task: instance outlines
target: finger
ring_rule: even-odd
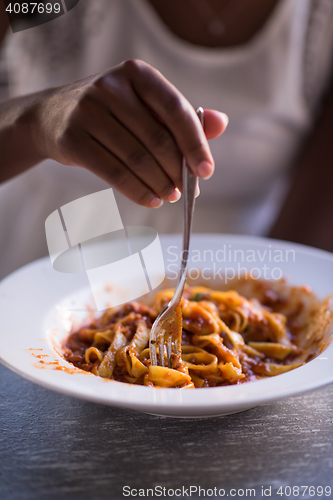
[[[119,192],[131,200],[140,205],[148,207],[158,208],[163,204],[163,200],[156,196],[154,192],[131,172],[119,159],[114,156],[95,139],[86,133],[80,148],[80,157],[76,163],[83,166],[97,175],[107,182]]]
[[[207,139],[213,139],[219,136],[224,132],[228,125],[229,121],[228,116],[224,113],[215,110],[205,109],[204,112],[204,129]]]
[[[90,99],[86,99],[84,110],[81,114],[85,119],[86,126],[86,130],[113,155],[117,158],[137,177],[145,183],[158,197],[167,201],[177,201],[180,196],[179,191],[175,189],[175,185],[151,154],[139,140],[135,137],[116,119],[110,114],[106,108],[97,102]]]
[[[131,134],[139,140],[155,159],[166,174],[173,182],[175,186],[182,190],[182,154],[175,140],[168,129],[156,118],[137,96],[130,84],[121,80],[121,83],[113,74],[105,76],[97,87],[97,91],[91,90],[91,96],[104,106],[107,105],[110,112]]]
[[[202,178],[208,178],[213,174],[214,168],[214,162],[205,134],[193,108],[184,96],[167,80],[155,69],[144,63],[136,61],[131,69],[130,76],[134,90],[157,114],[170,131],[193,173]]]

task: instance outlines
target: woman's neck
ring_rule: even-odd
[[[195,45],[210,47],[227,47],[240,45],[249,41],[264,25],[280,0],[148,0],[162,20],[176,36]]]

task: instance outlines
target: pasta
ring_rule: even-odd
[[[79,368],[104,378],[130,383],[155,387],[200,388],[239,384],[284,373],[298,367],[314,358],[326,347],[330,339],[330,326],[332,322],[332,314],[329,310],[329,298],[319,302],[307,287],[288,287],[284,281],[274,283],[244,279],[239,281],[232,290],[218,291],[203,287],[186,287],[181,301],[178,327],[182,327],[182,356],[173,359],[172,367],[151,366],[148,346],[150,329],[154,320],[172,297],[174,289],[164,289],[156,294],[153,304],[149,306],[133,302],[108,310],[99,318],[95,318],[69,335],[64,346],[64,358]]]

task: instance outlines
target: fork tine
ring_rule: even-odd
[[[150,353],[151,365],[156,366],[157,364],[157,359],[156,344],[156,340],[151,340],[149,344]]]
[[[174,343],[174,351],[177,356],[181,354],[181,339],[179,338],[177,338]]]
[[[167,357],[168,367],[171,368],[171,364],[172,346],[172,339],[171,335],[169,335],[166,343],[167,355]]]
[[[158,332],[157,337],[157,341],[159,349],[159,365],[163,367],[165,367],[165,362],[164,353],[165,355],[164,348],[164,329],[162,329]]]

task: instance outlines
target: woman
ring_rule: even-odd
[[[191,0],[162,2],[157,0],[99,0],[81,3],[67,15],[39,27],[12,35],[7,40],[13,91],[17,95],[33,91],[38,93],[3,103],[1,110],[0,137],[3,181],[49,158],[65,165],[83,166],[101,177],[133,201],[145,207],[159,207],[162,201],[174,201],[179,197],[181,156],[185,156],[193,171],[203,178],[211,177],[215,163],[191,105],[222,109],[232,118],[226,134],[211,146],[217,169],[212,180],[201,183],[202,193],[196,208],[195,230],[260,234],[268,231],[281,208],[292,165],[298,163],[299,176],[277,220],[273,235],[328,248],[333,246],[327,230],[332,204],[324,189],[329,190],[331,151],[328,132],[333,123],[332,96],[314,128],[320,101],[327,90],[333,42],[330,28],[333,16],[331,2],[302,0]],[[8,214],[0,229],[3,274],[45,253],[43,223],[48,214],[66,202],[106,186],[84,170],[50,165],[46,162],[3,186],[0,192],[1,210]],[[153,225],[161,232],[180,230],[181,206],[167,204],[157,211],[132,205],[117,197],[124,223]],[[206,110],[205,129],[208,138],[217,137],[226,127],[226,116]]]

